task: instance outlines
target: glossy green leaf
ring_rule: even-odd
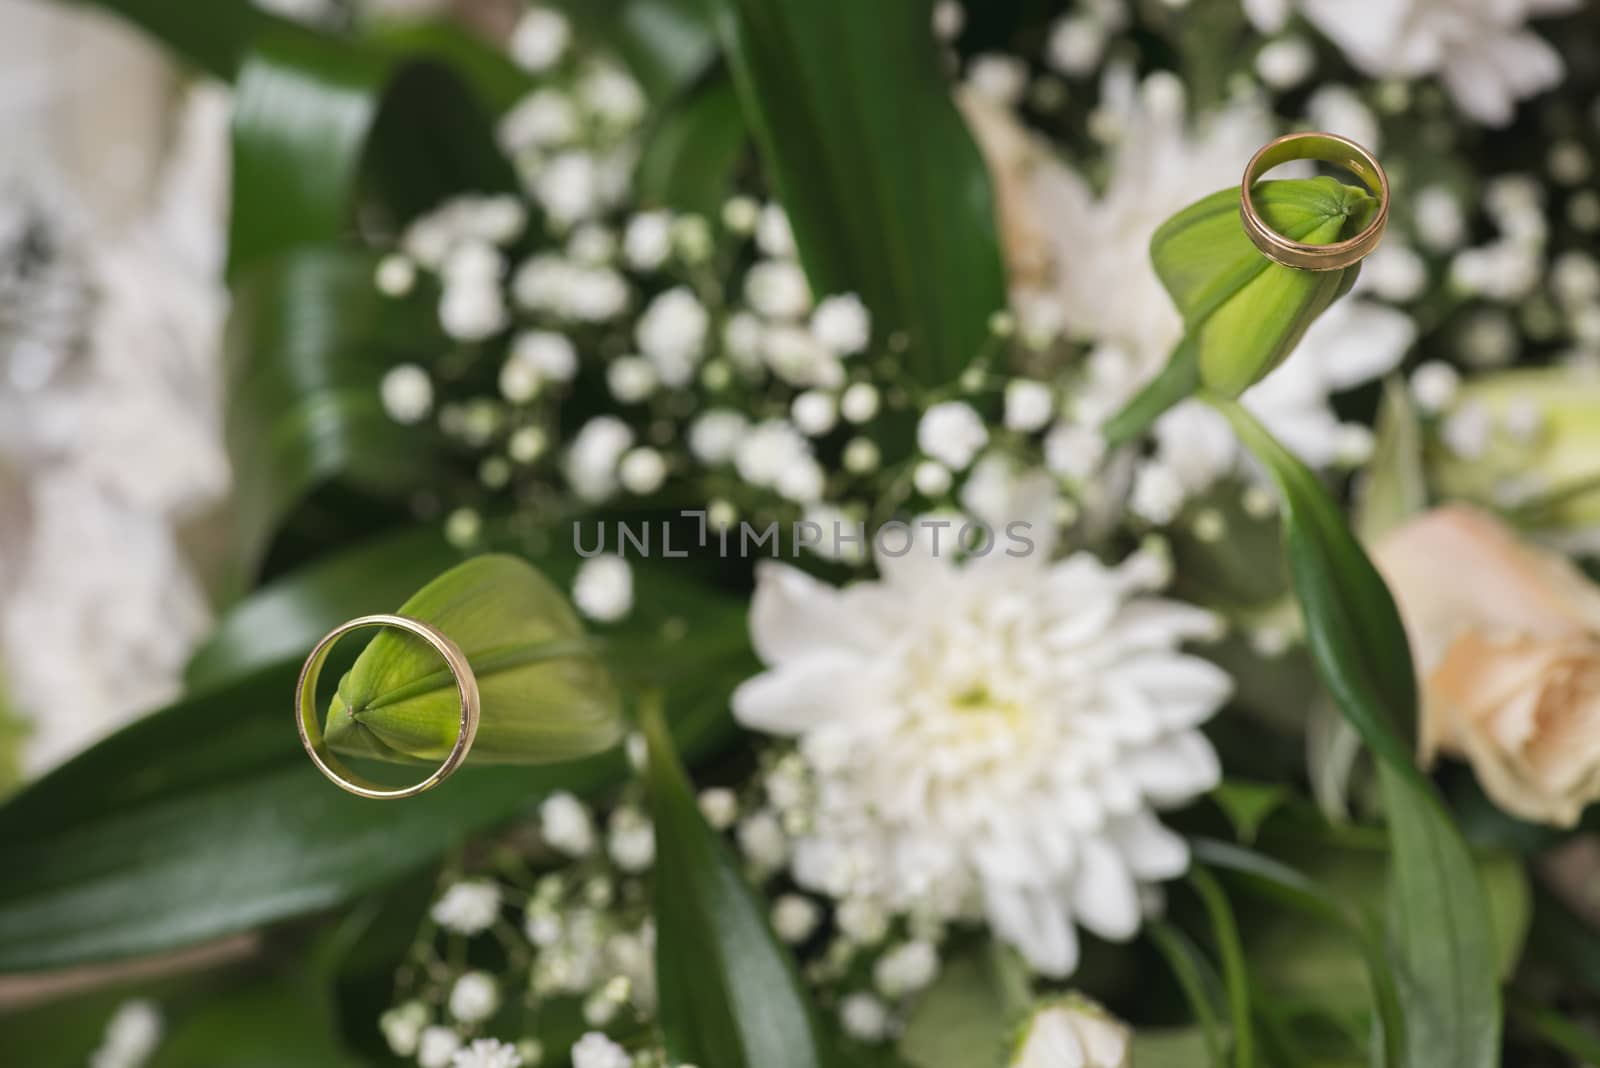
[[[498,149],[490,120],[463,81],[436,63],[410,62],[390,51],[321,35],[295,27],[277,27],[256,40],[240,71],[235,97],[233,135],[233,202],[230,231],[230,276],[299,245],[329,245],[354,235],[356,206],[364,178],[378,183],[376,207],[401,222],[457,191],[501,192],[516,189],[516,173]]]
[[[771,178],[791,218],[803,262],[817,295],[857,292],[872,311],[879,343],[901,331],[909,343],[904,359],[909,374],[927,385],[952,381],[984,347],[990,315],[1007,304],[991,181],[980,154],[955,105],[931,30],[931,0],[883,3],[849,0],[704,0],[716,13],[717,25]]]
[[[1183,992],[1196,1021],[1207,1056],[1204,1063],[1221,1068],[1226,1040],[1226,1028],[1221,1024],[1219,1007],[1224,999],[1214,969],[1199,948],[1180,928],[1165,920],[1157,920],[1147,927],[1148,938],[1162,955]]]
[[[494,115],[507,111],[537,86],[537,78],[513,62],[504,47],[453,20],[411,20],[384,18],[368,22],[363,28],[363,40],[386,55],[409,61],[424,60],[447,68],[471,88],[476,99]]]
[[[1222,976],[1228,1003],[1233,1040],[1233,1062],[1237,1068],[1250,1068],[1255,1062],[1254,1026],[1252,1018],[1250,981],[1238,927],[1231,904],[1214,876],[1203,867],[1194,867],[1189,879],[1202,900],[1211,924],[1222,966]]]
[[[376,256],[307,247],[258,265],[237,281],[225,341],[228,381],[225,438],[234,473],[229,590],[246,587],[277,525],[310,490],[335,479],[378,493],[403,493],[438,477],[440,438],[428,426],[402,427],[382,408],[380,386],[383,375],[398,362],[431,362],[444,344],[426,294],[401,302],[382,296],[373,282]]]
[[[658,706],[646,705],[642,725],[649,744],[648,792],[655,825],[656,861],[653,892],[657,937],[658,1016],[667,1053],[676,1062],[732,1068],[818,1068],[830,1064],[794,963],[768,926],[763,903],[743,879],[733,853],[705,821]]]
[[[672,98],[700,75],[715,58],[717,46],[703,0],[553,0],[587,36],[610,46],[624,60],[650,96],[658,102]]]
[[[1266,466],[1280,492],[1286,546],[1294,586],[1305,617],[1308,645],[1324,683],[1340,709],[1377,756],[1394,862],[1391,871],[1391,949],[1404,997],[1410,1068],[1488,1068],[1498,1062],[1501,1020],[1493,928],[1484,890],[1462,836],[1430,783],[1417,771],[1408,750],[1418,701],[1408,645],[1391,595],[1346,525],[1337,505],[1303,464],[1286,451],[1237,402],[1215,401],[1251,452]]]
[[[1197,1029],[1159,1030],[1141,1029],[1134,1034],[1131,1060],[1135,1068],[1199,1068],[1210,1063],[1208,1049],[1204,1034]]]
[[[588,637],[567,599],[524,560],[506,553],[475,557],[438,576],[398,608],[399,614],[432,624],[452,640],[470,660],[481,697],[480,723],[469,758],[471,764],[545,764],[591,756],[620,742],[623,731],[619,694],[599,658],[597,643]],[[340,682],[328,711],[324,737],[335,751],[380,758],[438,763],[453,749],[461,725],[456,679],[430,644],[406,632],[387,627],[375,635]]]
[[[714,220],[733,189],[734,172],[745,155],[750,140],[733,83],[727,76],[713,77],[676,101],[659,117],[647,141],[636,178],[636,191],[643,202],[695,213]]]
[[[1030,979],[1023,977],[1020,991],[1006,973],[1002,947],[989,943],[966,947],[943,961],[937,982],[918,998],[905,1023],[898,1047],[902,1059],[914,1068],[1004,1068],[1015,1033],[1024,1021],[1026,1008],[1031,999]]]
[[[301,750],[293,728],[293,691],[301,658],[315,639],[348,615],[323,594],[385,571],[410,571],[413,588],[437,570],[437,546],[432,538],[416,542],[417,559],[409,564],[395,548],[341,559],[342,575],[289,576],[263,593],[272,608],[256,610],[248,600],[237,609],[236,620],[278,618],[307,636],[289,659],[247,673],[142,719],[29,787],[0,809],[0,849],[8,859],[0,883],[0,972],[50,967],[142,953],[197,942],[331,906],[412,871],[479,832],[524,811],[549,790],[597,791],[622,779],[627,769],[619,752],[562,766],[464,769],[438,788],[403,804],[371,802],[345,794],[321,777]],[[745,605],[661,564],[635,561],[635,615],[608,634],[608,661],[615,676],[647,680],[668,688],[674,736],[689,754],[701,754],[728,738],[727,699],[734,686],[754,670],[744,626]],[[570,574],[576,558],[564,549],[529,557],[548,575]]]
[[[1400,378],[1392,376],[1384,382],[1383,398],[1376,425],[1374,454],[1362,485],[1356,512],[1355,529],[1364,543],[1371,546],[1392,530],[1427,508],[1429,495],[1423,460],[1424,436],[1419,417],[1406,386]]]
[[[1225,874],[1245,890],[1329,927],[1349,943],[1363,966],[1371,1001],[1379,1020],[1378,1049],[1383,1058],[1374,1062],[1392,1068],[1401,1068],[1404,1062],[1404,1014],[1376,920],[1305,874],[1277,860],[1231,844],[1202,839],[1191,843],[1196,861]],[[1285,955],[1296,964],[1307,951],[1307,936],[1297,918],[1295,926],[1296,940]],[[1317,965],[1319,971],[1329,970],[1325,962]],[[1253,934],[1261,923],[1252,924]]]

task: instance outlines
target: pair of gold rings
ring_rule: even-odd
[[[1248,162],[1241,186],[1240,210],[1244,228],[1252,243],[1265,255],[1283,266],[1310,271],[1331,271],[1353,266],[1375,250],[1382,238],[1389,217],[1390,193],[1388,178],[1373,153],[1346,137],[1324,132],[1305,132],[1286,135],[1267,144]],[[1271,228],[1252,202],[1252,188],[1273,168],[1295,160],[1313,160],[1342,166],[1358,177],[1379,202],[1378,209],[1366,227],[1354,237],[1334,244],[1314,245],[1289,239]]]
[[[317,768],[333,783],[350,793],[370,799],[392,800],[416,796],[441,783],[464,763],[477,735],[481,712],[479,686],[468,658],[456,644],[439,629],[423,621],[397,614],[375,614],[352,619],[329,632],[317,643],[305,661],[299,677],[296,700],[296,724],[301,743]],[[317,709],[316,688],[325,662],[339,639],[355,630],[389,626],[422,638],[440,654],[454,678],[460,703],[460,722],[456,741],[440,766],[421,782],[408,786],[388,787],[354,773],[327,747]]]

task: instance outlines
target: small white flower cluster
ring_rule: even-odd
[[[147,1000],[133,1000],[122,1004],[109,1021],[100,1046],[91,1055],[89,1061],[90,1068],[139,1068],[147,1062],[159,1044],[163,1030],[162,1016],[157,1007]]]

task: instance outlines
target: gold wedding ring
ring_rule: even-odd
[[[481,701],[477,681],[467,657],[451,639],[430,624],[402,615],[378,614],[354,618],[331,631],[315,645],[302,667],[297,688],[296,725],[302,745],[320,771],[343,790],[362,797],[387,800],[412,797],[431,789],[455,772],[464,763],[474,741],[480,721]],[[439,767],[419,784],[395,788],[388,787],[355,774],[327,748],[318,714],[316,692],[321,671],[337,640],[354,630],[375,627],[393,627],[424,639],[442,656],[454,679],[460,700],[460,725],[455,744]]]
[[[1251,159],[1245,171],[1241,187],[1241,215],[1244,227],[1254,246],[1275,262],[1293,268],[1312,271],[1332,271],[1355,265],[1372,252],[1380,242],[1389,217],[1390,191],[1387,177],[1375,155],[1354,141],[1326,132],[1304,132],[1283,136],[1267,144]],[[1251,193],[1256,183],[1278,165],[1297,160],[1313,160],[1342,166],[1357,176],[1380,203],[1368,227],[1354,237],[1334,244],[1315,245],[1293,240],[1272,229],[1256,209]]]

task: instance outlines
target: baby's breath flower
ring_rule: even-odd
[[[718,466],[731,460],[748,430],[748,422],[743,415],[735,411],[723,409],[714,409],[699,416],[690,427],[689,438],[690,449],[696,458],[708,466]]]
[[[452,1029],[436,1025],[427,1027],[421,1034],[417,1054],[417,1062],[421,1068],[449,1068],[456,1052],[461,1048],[461,1037]]]
[[[401,1057],[410,1058],[417,1053],[423,1031],[428,1021],[428,1008],[420,1001],[412,1000],[388,1010],[380,1016],[379,1027],[392,1052]]]
[[[430,912],[432,919],[445,929],[467,935],[474,935],[490,928],[499,917],[501,898],[499,887],[489,879],[463,881],[453,884],[433,906]]]
[[[1048,424],[1053,413],[1054,401],[1050,389],[1042,383],[1025,379],[1016,379],[1006,384],[1004,420],[1008,428],[1019,432],[1030,433],[1041,429]]]
[[[655,370],[647,360],[637,356],[625,356],[613,361],[607,369],[607,384],[614,398],[624,404],[637,404],[647,399],[656,389],[659,383]]]
[[[772,921],[774,930],[783,941],[796,945],[805,942],[815,931],[820,922],[820,910],[816,903],[810,899],[796,894],[786,894],[779,898],[773,906]]]
[[[594,828],[588,809],[572,794],[563,791],[553,793],[540,804],[540,835],[550,847],[573,857],[581,857],[590,853],[594,846]]]
[[[789,854],[789,844],[780,822],[773,812],[763,809],[752,814],[740,823],[737,832],[737,840],[741,850],[747,858],[759,871],[770,872],[781,868],[787,861]]]
[[[631,806],[620,806],[611,813],[611,823],[608,845],[612,859],[623,871],[646,871],[656,860],[656,830],[643,813]]]
[[[472,971],[464,974],[457,979],[451,990],[448,1001],[449,1011],[454,1018],[466,1023],[480,1022],[490,1017],[499,1007],[499,989],[494,977],[483,971]]]
[[[632,1068],[632,1059],[626,1050],[602,1033],[592,1032],[586,1034],[572,1047],[571,1054],[572,1068]]]
[[[594,215],[601,207],[598,191],[600,177],[596,159],[589,152],[574,149],[561,152],[547,163],[535,177],[533,184],[534,194],[550,219],[559,226],[570,227]]]
[[[811,321],[812,333],[821,344],[839,356],[847,356],[859,353],[867,347],[871,334],[871,322],[869,312],[855,293],[828,297],[821,301],[813,313]]]
[[[842,999],[839,1006],[839,1013],[842,1025],[847,1035],[858,1041],[870,1043],[880,1042],[889,1036],[890,1020],[887,1008],[876,996],[865,992],[856,992]]]
[[[664,483],[667,471],[666,463],[660,452],[652,448],[642,447],[632,450],[624,456],[619,466],[618,477],[624,489],[631,494],[642,496],[656,492]]]
[[[701,792],[698,799],[700,810],[707,821],[714,829],[725,830],[733,825],[738,815],[738,800],[733,791],[722,787],[713,787]]]
[[[838,413],[837,402],[831,394],[820,390],[809,390],[796,397],[792,405],[791,414],[795,424],[802,432],[811,437],[820,437],[830,432],[837,423]]]
[[[798,264],[787,260],[767,260],[754,265],[745,277],[745,296],[751,307],[764,317],[777,320],[795,320],[810,310],[812,299],[808,282]]]
[[[537,73],[547,70],[556,64],[564,54],[571,39],[571,30],[567,19],[558,11],[543,6],[532,6],[525,12],[514,29],[510,43],[510,49],[513,59],[526,70]]]
[[[878,413],[880,405],[880,396],[876,387],[867,382],[860,382],[850,385],[841,397],[840,406],[841,414],[850,422],[860,424],[870,421]]]
[[[617,488],[617,465],[634,440],[634,431],[616,416],[602,415],[594,418],[584,425],[572,442],[564,470],[569,483],[580,498],[591,503],[600,503],[611,497]]]
[[[408,363],[395,366],[384,375],[380,385],[380,393],[385,412],[395,421],[404,424],[416,424],[426,418],[432,408],[434,397],[432,382],[427,372],[418,365]]]
[[[891,950],[879,959],[874,969],[874,984],[885,997],[896,999],[921,991],[933,982],[939,971],[939,957],[935,948],[927,942],[918,940],[906,943]]]
[[[633,607],[633,579],[631,567],[627,561],[616,555],[606,554],[588,560],[581,566],[574,580],[573,591],[574,604],[585,616],[598,622],[613,623],[625,618]],[[587,847],[578,852],[587,852]]]
[[[653,271],[659,269],[669,257],[672,247],[672,214],[665,211],[655,211],[635,215],[630,221],[625,232],[623,242],[623,256],[629,267],[641,271]]]
[[[416,265],[407,257],[398,253],[383,257],[377,268],[375,276],[375,284],[379,291],[388,297],[399,297],[408,294],[414,286],[416,277]]]
[[[703,356],[710,319],[706,309],[688,288],[680,286],[662,293],[654,299],[637,324],[636,339],[642,354],[651,361],[663,383],[675,387],[687,385]]]
[[[918,424],[917,439],[918,445],[922,452],[956,471],[965,470],[988,441],[988,431],[981,417],[969,404],[959,401],[947,401],[935,405],[925,412]]]
[[[764,254],[775,259],[785,259],[795,257],[797,249],[789,219],[783,208],[777,204],[768,204],[762,208],[756,229],[757,245]]]
[[[525,1060],[517,1048],[493,1038],[481,1038],[474,1041],[470,1046],[454,1053],[450,1068],[522,1068]]]

